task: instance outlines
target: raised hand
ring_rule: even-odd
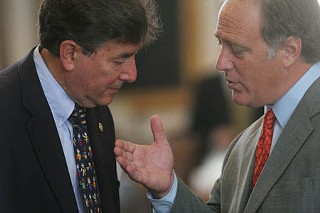
[[[128,141],[120,140],[116,140],[114,151],[117,161],[128,175],[133,180],[142,184],[153,193],[156,198],[161,198],[169,192],[173,181],[173,171],[174,159],[172,150],[167,139],[161,119],[156,115],[151,118],[150,123],[154,141],[151,145],[138,145]]]

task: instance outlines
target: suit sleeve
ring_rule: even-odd
[[[171,213],[196,213],[194,212],[201,213],[221,213],[221,179],[218,179],[215,183],[210,196],[210,200],[207,203],[195,195],[192,191],[183,181],[179,179],[178,182],[178,186],[177,193]],[[231,152],[238,140],[242,136],[243,132],[236,137],[230,145],[227,152],[225,159],[224,158],[223,168],[227,162]]]
[[[197,212],[206,213],[216,213],[220,212],[220,207],[218,204],[210,203],[206,203],[194,194],[191,190],[183,181],[179,179],[178,182],[178,188],[177,195],[172,208],[171,213],[193,213]]]

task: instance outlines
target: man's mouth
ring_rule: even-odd
[[[239,83],[238,81],[234,81],[228,80],[226,78],[227,86],[231,89],[233,89],[234,86]]]

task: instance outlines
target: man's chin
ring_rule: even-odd
[[[104,98],[100,100],[99,99],[96,103],[95,101],[96,106],[105,106],[109,105],[112,101],[113,100],[113,96],[109,96]]]
[[[97,100],[88,100],[80,104],[82,106],[86,108],[93,108],[99,106],[106,106],[110,104],[112,102],[113,98],[114,97],[110,97],[106,98]]]
[[[237,95],[233,94],[232,98],[234,102],[238,105],[243,106],[249,106],[249,104],[248,100],[244,97],[240,96],[242,95]]]

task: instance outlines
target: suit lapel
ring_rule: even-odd
[[[27,126],[34,149],[35,152],[47,181],[61,206],[64,212],[76,212],[78,211],[70,179],[61,144],[50,109],[41,87],[40,82],[36,73],[35,66],[33,60],[33,51],[31,51],[26,60],[19,68],[19,73],[22,85],[23,101],[24,106],[28,109],[31,115],[30,121]]]
[[[242,163],[239,176],[242,177],[242,180],[238,181],[237,185],[238,189],[237,191],[239,194],[240,199],[239,208],[237,207],[238,210],[234,210],[237,211],[242,212],[246,205],[251,192],[251,181],[253,173],[254,160],[255,154],[255,150],[256,144],[258,140],[260,132],[259,130],[260,130],[259,126],[261,126],[261,122],[262,118],[251,128],[256,129],[251,136],[242,138],[246,139],[246,145],[242,147],[245,150],[240,150],[240,152],[245,153],[247,153],[246,154],[243,159],[243,163]]]
[[[218,196],[212,195],[210,202],[215,203],[221,202],[222,206],[221,207],[221,212],[243,212],[247,204],[248,199],[250,195],[251,181],[252,177],[254,160],[255,150],[256,145],[259,136],[262,119],[260,119],[254,123],[247,129],[236,138],[234,140],[231,144],[226,155],[221,176],[221,189],[219,189],[220,194]],[[224,202],[220,200],[220,196],[223,197]]]
[[[317,97],[317,90],[320,86],[320,80],[317,80],[307,92],[299,104],[283,130],[274,149],[271,154],[257,182],[255,187],[250,196],[244,213],[256,212],[274,185],[284,172],[306,141],[309,135],[312,133],[313,129],[310,119],[313,115],[319,113],[318,107],[320,103],[319,97]]]
[[[100,193],[102,208],[102,212],[110,212],[115,213],[120,212],[119,205],[119,183],[117,178],[115,158],[113,151],[115,140],[113,118],[112,120],[111,114],[107,107],[97,107],[92,109],[88,109],[86,114],[88,125],[89,135],[91,142],[92,148],[94,155],[95,165]]]

